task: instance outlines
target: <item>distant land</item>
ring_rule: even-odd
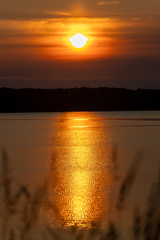
[[[19,112],[53,112],[76,111],[126,111],[149,110],[160,110],[160,90],[141,89],[133,90],[122,88],[110,88],[106,87],[96,88],[91,88],[84,87],[80,88],[60,89],[36,89],[30,88],[22,89],[0,88],[0,113]]]

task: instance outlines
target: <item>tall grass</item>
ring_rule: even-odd
[[[49,240],[53,239],[58,240],[66,240],[70,239],[77,240],[89,239],[106,240],[119,240],[123,239],[119,226],[110,219],[105,227],[102,228],[102,222],[97,223],[93,221],[90,228],[80,228],[76,225],[66,228],[63,227],[63,220],[60,218],[58,210],[55,204],[49,200],[48,194],[49,188],[50,176],[45,179],[41,185],[36,187],[34,193],[31,194],[27,186],[21,185],[15,193],[13,190],[14,179],[13,178],[9,160],[6,149],[2,149],[1,166],[1,203],[0,217],[1,219],[1,234],[0,239],[5,240]],[[126,239],[141,240],[160,240],[160,173],[159,175],[159,180],[152,184],[147,201],[145,211],[141,214],[141,209],[137,207],[133,210],[133,215],[132,230],[131,235]],[[144,155],[142,152],[138,151],[135,156],[125,177],[121,182],[116,205],[117,210],[122,214],[126,204],[126,200],[131,190]],[[45,211],[51,211],[56,216],[60,223],[61,227],[52,226],[48,224],[42,229],[40,230],[40,234],[36,236],[32,233],[35,231],[42,209]],[[117,147],[114,145],[111,159],[112,163],[112,170],[113,181],[117,181],[119,178],[117,170],[118,169],[117,156]]]

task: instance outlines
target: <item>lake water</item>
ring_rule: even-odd
[[[108,219],[112,219],[117,222],[118,221],[129,227],[132,222],[132,218],[134,206],[140,206],[141,210],[145,209],[147,198],[151,184],[158,180],[158,174],[160,155],[160,111],[142,111],[138,112],[77,112],[55,113],[8,113],[0,114],[0,146],[6,148],[12,168],[12,174],[14,177],[14,185],[19,186],[24,183],[33,194],[36,186],[42,184],[46,176],[50,176],[50,198],[56,207],[59,220],[65,226],[77,225],[81,227],[90,227],[93,220],[99,222]],[[115,207],[120,186],[137,151],[143,152],[144,156],[132,188],[126,200],[122,216],[120,218]],[[44,214],[40,224],[57,224],[55,218],[49,213]],[[117,177],[117,181],[113,178],[114,173]],[[113,151],[116,156],[113,160]]]

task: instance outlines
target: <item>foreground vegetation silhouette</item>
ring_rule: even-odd
[[[63,225],[63,220],[60,216],[57,208],[54,202],[50,200],[48,196],[50,179],[50,175],[44,179],[43,183],[35,188],[34,192],[31,193],[28,188],[24,185],[19,186],[17,190],[13,190],[13,179],[8,156],[6,150],[2,148],[1,169],[1,206],[0,214],[1,220],[1,235],[0,239],[5,240],[52,240],[50,239],[61,240],[69,239],[78,240],[88,239],[107,240],[113,240],[124,239],[118,226],[111,218],[104,227],[103,223],[104,219],[100,222],[92,221],[90,227],[80,228],[76,225],[65,228]],[[146,208],[142,215],[140,210],[137,206],[134,210],[134,214],[131,235],[126,239],[141,240],[160,240],[160,175],[157,182],[153,183],[149,193]],[[123,210],[126,205],[126,200],[131,190],[139,168],[144,157],[143,152],[138,151],[135,156],[127,173],[124,177],[121,183],[116,204],[117,211],[123,214]],[[34,235],[40,217],[41,211],[51,211],[54,216],[56,216],[59,226],[54,226],[48,223],[40,231],[40,235]],[[119,178],[117,171],[117,148],[115,145],[113,148],[111,160],[112,164],[112,173],[113,181],[117,181]]]

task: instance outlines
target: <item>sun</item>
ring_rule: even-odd
[[[73,36],[69,38],[69,40],[74,47],[77,48],[82,48],[86,45],[88,38],[83,35],[84,34],[78,33]]]

